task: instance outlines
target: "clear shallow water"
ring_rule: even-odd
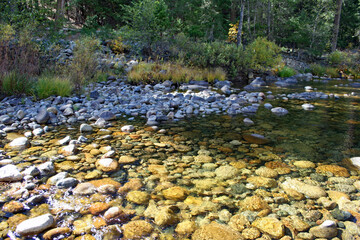
[[[280,106],[289,110],[289,114],[281,117],[273,115],[270,111],[261,106],[257,114],[249,117],[256,123],[252,126],[245,126],[243,122],[244,116],[211,116],[190,118],[160,126],[167,131],[163,133],[155,132],[145,126],[142,120],[128,122],[124,119],[113,123],[113,127],[108,129],[110,138],[102,138],[105,134],[96,131],[88,137],[91,143],[96,143],[100,146],[110,146],[117,152],[113,159],[126,155],[138,159],[134,163],[121,165],[115,172],[99,173],[94,177],[85,177],[96,170],[95,162],[102,154],[89,156],[90,151],[86,150],[86,144],[80,146],[77,160],[59,158],[54,161],[57,172],[66,171],[81,182],[110,178],[123,184],[134,178],[140,179],[143,187],[134,190],[147,193],[147,200],[141,203],[136,203],[126,197],[126,193],[97,193],[79,196],[72,193],[73,189],[58,189],[50,185],[39,186],[47,182],[47,178],[35,179],[37,186],[29,195],[44,194],[47,198],[43,205],[29,208],[36,210],[24,209],[21,213],[32,217],[48,211],[57,216],[57,227],[69,227],[73,232],[71,236],[91,235],[97,239],[114,239],[123,237],[121,227],[132,219],[144,219],[151,223],[154,228],[149,239],[182,239],[184,235],[174,231],[178,223],[187,220],[195,222],[197,227],[215,220],[223,224],[228,224],[231,217],[242,212],[240,202],[247,197],[258,194],[248,181],[251,176],[257,176],[256,170],[271,162],[281,162],[290,171],[280,172],[274,178],[278,183],[287,178],[309,177],[316,170],[301,171],[293,166],[294,161],[307,160],[319,165],[324,164],[333,164],[344,166],[342,162],[345,158],[360,156],[360,101],[358,97],[349,96],[333,99],[310,101],[316,108],[312,111],[305,111],[300,107],[305,101],[295,100],[276,100],[269,102],[275,107]],[[19,155],[10,154],[21,169],[47,161],[44,152],[59,151],[55,140],[69,135],[75,140],[79,135],[78,127],[67,129],[63,127],[33,140],[41,149],[24,152]],[[89,209],[96,202],[105,202],[112,206],[118,206],[130,211],[129,217],[124,220],[95,225],[99,218],[104,218],[104,211],[94,214]],[[302,92],[306,84],[326,93],[349,94],[355,89],[333,86],[340,81],[331,81],[327,84],[310,82],[291,89],[270,88],[262,91],[272,91],[274,95],[280,93]],[[185,198],[175,200],[166,198],[163,191],[174,186],[178,186],[186,190]],[[266,144],[260,145],[245,141],[243,135],[254,133],[261,134],[271,141]],[[156,217],[156,213],[172,206],[171,214],[178,219],[164,224]],[[119,133],[122,126],[127,124],[134,124],[136,132],[129,134]],[[230,177],[224,177],[222,172],[216,169],[225,166],[237,171]],[[277,193],[284,192],[277,186],[259,188],[268,192]],[[9,217],[18,215],[2,211],[2,221],[9,221]],[[8,202],[12,199],[5,191],[1,196],[4,202]],[[269,201],[271,211],[277,214],[278,208]],[[196,156],[210,156],[211,160],[197,160]],[[3,237],[11,227],[9,223],[2,231]],[[158,209],[146,212],[154,204]],[[331,187],[319,184],[324,188],[331,189]],[[90,227],[81,229],[82,224]],[[349,172],[357,177],[357,172]],[[3,190],[7,190],[11,186],[6,186]],[[24,197],[18,201],[26,201]],[[199,201],[198,205],[192,203]]]

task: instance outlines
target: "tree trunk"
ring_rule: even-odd
[[[338,36],[340,21],[341,13],[342,4],[342,0],[337,0],[337,7],[335,16],[334,21],[333,33],[332,44],[332,52],[336,51]]]
[[[58,21],[64,18],[65,1],[66,0],[57,0],[57,6],[55,20],[58,24]]]
[[[270,37],[271,33],[271,2],[272,1],[268,0],[267,16],[267,35],[268,39],[271,39],[271,35]]]
[[[250,0],[247,0],[247,24],[248,28],[249,40],[252,40],[251,23],[251,19],[250,10]]]
[[[239,20],[239,24],[237,36],[237,47],[239,47],[240,46],[242,42],[241,37],[242,39],[242,31],[243,23],[244,9],[244,5],[242,1],[241,3],[241,7]]]
[[[232,0],[231,2],[230,17],[230,22],[233,23],[236,21],[236,11],[235,0]]]

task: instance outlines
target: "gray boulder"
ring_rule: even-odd
[[[47,110],[43,108],[41,108],[35,118],[36,122],[40,124],[46,123],[49,120],[50,116]]]

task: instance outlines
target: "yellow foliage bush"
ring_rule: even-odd
[[[113,40],[110,45],[111,50],[116,54],[118,54],[127,53],[129,50],[130,48],[131,47],[123,43],[123,40],[121,36],[117,37],[119,38]]]
[[[229,24],[230,26],[228,33],[228,42],[235,42],[236,44],[237,40],[237,36],[239,23],[234,23],[236,24]]]

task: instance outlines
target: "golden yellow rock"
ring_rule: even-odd
[[[257,187],[273,188],[277,186],[277,181],[271,178],[262,177],[258,176],[253,176],[255,177],[249,177],[247,180],[247,182],[254,184]]]
[[[175,231],[177,233],[181,235],[185,235],[187,236],[193,233],[196,229],[196,225],[194,221],[189,220],[185,220],[185,221],[179,223],[176,228]]]
[[[348,194],[342,192],[336,191],[327,191],[327,193],[330,199],[335,202],[339,202],[339,200],[344,199],[350,200],[350,198]]]
[[[152,164],[148,166],[148,170],[153,174],[163,174],[167,173],[167,170],[165,165]]]
[[[246,168],[247,164],[246,162],[242,161],[234,161],[230,163],[230,165],[238,169],[241,169]]]
[[[248,220],[244,215],[237,214],[233,216],[232,216],[228,224],[229,224],[230,227],[240,232],[245,229],[245,228],[250,226],[250,222]]]
[[[180,201],[184,200],[187,196],[188,196],[189,192],[188,190],[182,187],[177,186],[164,190],[163,193],[164,197],[169,200]]]
[[[119,160],[119,163],[122,164],[131,164],[137,161],[138,159],[131,156],[121,156]]]
[[[270,208],[269,207],[268,204],[260,197],[256,195],[250,197],[246,197],[240,204],[240,205],[245,212],[247,210],[252,211],[259,211]]]
[[[285,234],[285,228],[282,222],[275,218],[269,217],[264,217],[262,218],[256,219],[252,224],[252,226],[258,229],[262,232],[268,234],[273,238],[278,239],[282,238]]]
[[[55,238],[56,236],[60,235],[64,235],[68,233],[71,233],[71,229],[67,227],[58,227],[60,228],[55,228],[48,231],[43,235],[43,238],[47,240],[51,240]]]
[[[1,209],[5,212],[14,213],[18,213],[24,210],[24,205],[20,202],[15,201],[11,201],[9,202],[4,204],[3,208]]]
[[[127,194],[126,199],[131,202],[138,204],[144,204],[148,203],[148,202],[150,198],[149,194],[145,192],[141,191],[132,191]]]
[[[198,197],[188,196],[184,201],[185,204],[190,205],[201,205],[203,202],[202,198]]]
[[[107,224],[104,218],[100,217],[96,217],[93,222],[94,223],[94,227],[97,229],[101,229],[99,228],[106,226]]]
[[[88,234],[91,233],[91,229],[93,226],[92,215],[89,214],[79,219],[74,221],[73,226],[74,226],[73,233],[74,234],[76,235],[80,235],[88,233]]]
[[[309,161],[301,160],[303,161],[295,161],[294,164],[296,167],[301,168],[315,168],[316,166],[313,162]]]
[[[316,170],[317,173],[331,173],[335,176],[340,177],[350,177],[350,175],[347,169],[343,167],[335,165],[322,165],[316,168]]]
[[[137,221],[132,221],[122,226],[122,227],[124,238],[125,239],[133,240],[134,239],[145,239],[143,238],[149,235],[153,232],[153,226],[149,223],[143,220],[135,220]]]
[[[211,223],[203,226],[196,230],[192,236],[192,240],[241,240],[243,239],[240,233],[237,231],[226,225],[221,224],[214,222]]]
[[[108,184],[112,185],[117,189],[121,187],[121,184],[119,182],[115,181],[110,178],[104,178],[102,179],[89,181],[91,182],[88,182],[92,184],[97,188],[104,185],[108,185]]]
[[[101,214],[99,213],[106,211],[109,207],[110,209],[110,205],[108,203],[102,202],[98,202],[91,204],[90,208],[89,209],[89,210],[92,215],[96,215]]]
[[[140,179],[136,178],[132,178],[126,183],[125,183],[123,187],[119,188],[118,192],[121,194],[122,193],[126,193],[133,190],[138,190],[142,188],[143,186],[142,181]]]

